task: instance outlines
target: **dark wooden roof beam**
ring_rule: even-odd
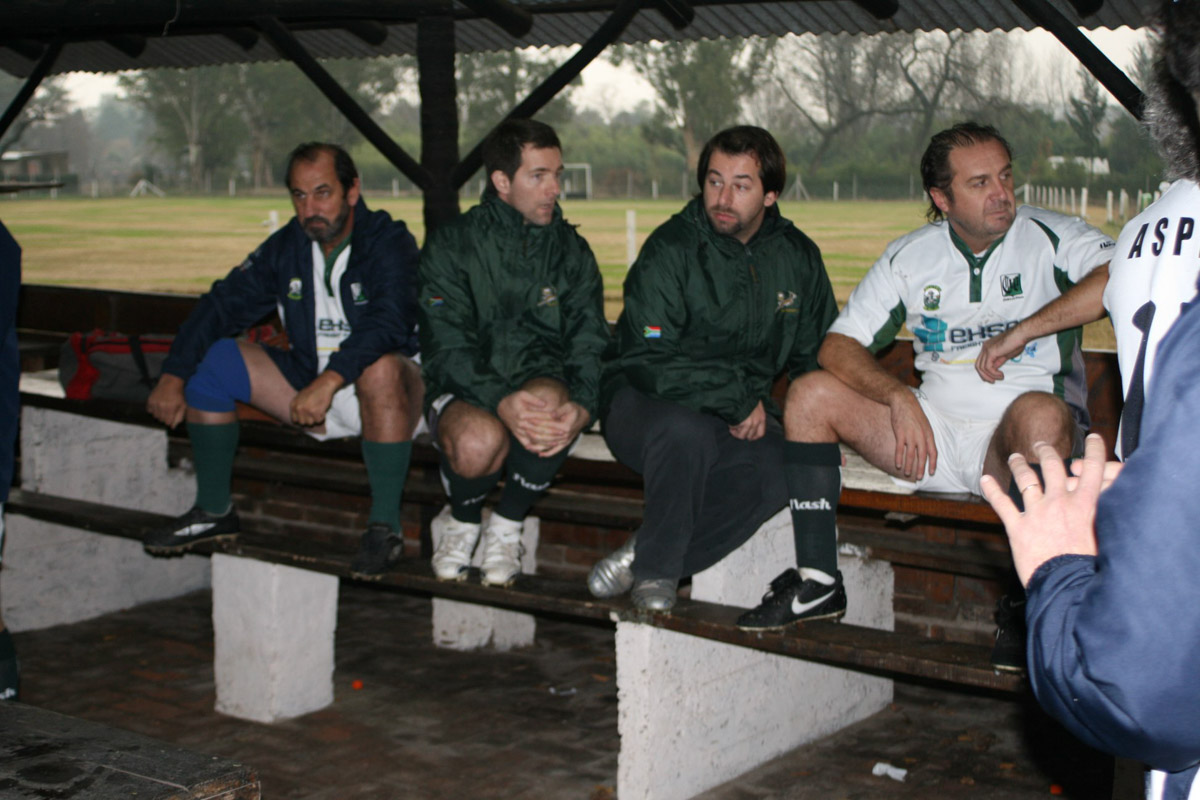
[[[621,0],[616,8],[589,39],[583,43],[573,56],[550,75],[520,103],[506,115],[505,119],[519,119],[532,117],[583,71],[582,70],[619,37],[641,8],[641,0]],[[471,151],[455,168],[452,178],[454,188],[461,188],[482,165],[482,140]]]
[[[145,37],[134,35],[123,34],[106,37],[105,41],[110,45],[132,59],[136,59],[140,57],[146,48],[147,42]]]
[[[520,39],[526,36],[532,28],[533,22],[532,14],[524,8],[504,0],[460,0],[464,6],[480,16],[491,21],[515,39]]]
[[[1126,109],[1137,120],[1142,120],[1145,101],[1145,96],[1136,84],[1066,17],[1046,0],[1012,0],[1013,4],[1032,19],[1036,24],[1053,34],[1077,59]]]
[[[274,17],[265,16],[255,19],[256,26],[282,56],[296,64],[314,84],[370,143],[402,173],[423,190],[429,185],[429,176],[425,169],[403,150],[337,82],[296,39],[289,30]]]
[[[238,27],[221,30],[221,34],[232,41],[244,50],[247,51],[251,50],[259,41],[259,34],[252,28]]]
[[[13,98],[4,113],[0,118],[0,138],[2,138],[9,128],[16,120],[24,107],[36,91],[41,82],[51,69],[62,49],[63,45],[61,41],[56,41],[48,47],[22,87]]]
[[[899,9],[897,0],[853,0],[857,5],[878,19],[889,19],[895,15]]]
[[[1103,0],[1069,0],[1070,3],[1081,17],[1087,17],[1095,14],[1100,10],[1103,5]]]
[[[677,30],[683,30],[693,22],[695,17],[695,10],[687,0],[655,0],[654,6],[672,27]]]
[[[388,34],[387,26],[377,21],[369,20],[358,20],[345,23],[342,27],[367,44],[376,47],[382,45],[387,38]]]
[[[8,39],[0,43],[0,46],[6,47],[17,53],[28,61],[38,61],[42,56],[45,51],[46,45],[41,42],[28,39]]]

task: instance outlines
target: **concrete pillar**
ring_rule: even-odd
[[[473,650],[491,645],[500,652],[533,644],[536,630],[536,618],[532,615],[471,603],[436,598],[432,599],[432,617],[433,639],[435,646],[459,650]],[[522,573],[529,574],[536,573],[536,553],[539,535],[539,520],[532,516],[525,519],[522,535],[523,552],[522,561]],[[449,518],[450,510],[447,505],[440,513],[432,528],[435,550],[437,545],[438,522]],[[474,567],[481,565],[483,545],[482,536],[471,562]],[[491,510],[485,510],[484,529],[486,534],[486,523]]]
[[[892,700],[892,680],[747,649],[635,623],[619,622],[616,637],[620,746],[617,794],[624,800],[682,800],[733,778],[782,753],[836,731],[883,709]],[[749,607],[756,605],[772,579],[795,562],[790,514],[785,510],[767,522],[753,538],[719,564],[693,577],[692,595],[695,599]],[[839,561],[850,602],[845,622],[891,630],[893,626],[891,566],[841,553]]]
[[[147,556],[139,541],[95,534],[10,514],[7,525],[4,559],[3,619],[16,632],[79,621],[147,602],[176,596],[209,586],[209,560],[199,556],[165,559]],[[22,489],[138,510],[177,514],[187,509],[194,496],[194,480],[189,472],[167,469],[167,429],[114,422],[60,411],[25,406],[21,419]]]
[[[337,614],[338,580],[335,576],[223,554],[212,555],[212,574],[216,711],[235,717],[265,723],[299,716],[327,706],[333,701],[334,641]]]

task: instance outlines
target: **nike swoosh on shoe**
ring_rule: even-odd
[[[829,591],[818,598],[805,603],[800,603],[798,597],[794,597],[791,603],[791,610],[793,614],[801,614],[819,605],[829,599],[832,595],[834,590],[831,586]]]
[[[215,527],[215,523],[210,522],[206,523],[194,523],[174,532],[174,535],[180,537],[199,535]]]

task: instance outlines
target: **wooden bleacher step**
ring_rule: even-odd
[[[380,586],[531,613],[547,613],[588,620],[631,620],[708,639],[774,653],[896,676],[907,676],[1003,691],[1023,691],[1026,682],[1020,676],[995,673],[988,662],[988,648],[839,623],[814,622],[770,633],[742,631],[733,622],[744,609],[681,599],[671,614],[650,614],[633,609],[626,598],[601,600],[591,597],[582,581],[568,581],[535,575],[522,575],[510,588],[482,586],[475,577],[461,582],[436,580],[426,560],[407,560],[376,582]],[[167,522],[168,516],[130,510],[14,489],[6,506],[9,512],[96,532],[139,539],[147,526]],[[192,552],[203,553],[220,552],[349,578],[350,553],[338,553],[297,536],[246,531],[234,543],[200,545]]]

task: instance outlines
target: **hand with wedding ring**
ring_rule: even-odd
[[[1020,490],[1025,508],[1021,513],[995,479],[985,474],[981,481],[982,492],[1005,526],[1021,585],[1026,585],[1039,566],[1054,557],[1067,554],[1096,555],[1097,549],[1094,528],[1095,513],[1099,495],[1116,478],[1121,466],[1118,462],[1105,463],[1105,445],[1100,436],[1093,434],[1087,437],[1084,458],[1072,465],[1073,476],[1068,474],[1060,457],[1051,445],[1040,441],[1033,446],[1033,453],[1039,459],[1045,482],[1044,490],[1035,473],[1022,455],[1014,453],[1007,461],[1013,477]]]

